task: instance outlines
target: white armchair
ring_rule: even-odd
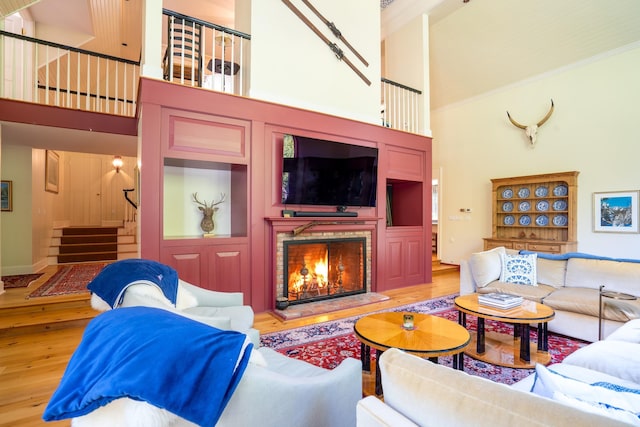
[[[290,358],[268,348],[253,350],[252,356],[241,380],[215,427],[259,426],[264,427],[297,426],[314,427],[356,427],[356,404],[362,397],[362,382],[361,361],[349,357],[333,370],[323,369],[302,361]],[[104,427],[116,425],[120,427],[193,427],[193,424],[166,411],[146,403],[125,398],[116,400],[84,416],[73,419],[72,427]]]
[[[244,305],[242,292],[229,293],[213,291],[201,288],[179,279],[176,305],[172,304],[165,296],[159,288],[147,282],[133,282],[127,286],[122,300],[118,307],[126,307],[143,306],[164,309],[223,330],[233,330],[245,333],[256,347],[260,345],[259,331],[253,327],[254,313],[250,306]],[[110,305],[101,299],[97,294],[93,293],[91,299],[91,306],[98,311],[105,311],[111,309]]]

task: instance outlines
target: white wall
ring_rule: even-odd
[[[380,118],[380,7],[378,2],[362,1],[324,0],[313,4],[324,17],[335,24],[345,39],[370,63],[367,68],[349,49],[336,39],[326,26],[299,0],[290,0],[331,41],[337,43],[351,63],[363,73],[371,83],[370,87],[343,61],[338,60],[328,46],[310,29],[280,0],[260,0],[252,2],[251,21],[251,97],[312,110],[366,122],[379,124]]]
[[[640,64],[640,44],[625,48],[507,88],[434,111],[431,117],[435,148],[434,169],[443,168],[441,187],[443,198],[440,222],[441,242],[441,258],[444,262],[457,264],[471,253],[482,249],[482,238],[491,236],[491,178],[507,177],[576,170],[580,172],[578,179],[578,251],[615,257],[640,258],[640,234],[593,233],[592,201],[594,192],[640,190],[640,148],[637,126],[640,121],[640,80],[637,75]],[[537,142],[533,148],[527,141],[523,131],[513,126],[507,119],[506,110],[521,124],[533,124],[545,115],[552,97],[556,106],[554,114],[539,131]],[[474,209],[470,214],[459,213],[462,207]]]

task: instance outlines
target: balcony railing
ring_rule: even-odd
[[[139,76],[139,63],[47,41],[37,39],[0,30],[0,97],[48,105],[128,116],[135,115],[137,91]]]
[[[382,106],[381,110],[383,127],[384,126],[408,132],[418,133],[420,130],[420,99],[422,92],[418,90],[384,78],[382,78]]]
[[[62,107],[127,116],[135,116],[140,67],[138,62],[127,60],[0,30],[0,97]],[[245,96],[249,93],[250,35],[168,10],[163,8],[164,33],[162,41],[155,48],[163,51],[163,76],[166,80],[181,84]],[[392,128],[415,133],[420,133],[420,109],[422,92],[382,77],[381,81],[382,125]]]
[[[163,8],[163,19],[166,30],[162,40],[167,40],[164,50],[163,71],[165,80],[176,82],[184,85],[195,86],[238,95],[245,95],[249,93],[248,69],[249,57],[250,35],[189,16],[183,15]]]

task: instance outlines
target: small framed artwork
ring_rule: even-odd
[[[0,190],[1,195],[0,200],[1,211],[12,211],[12,181],[8,181],[2,180]]]
[[[617,192],[612,192],[594,193],[594,232],[627,233],[638,233],[640,217],[638,207],[638,203],[639,191],[621,191]]]
[[[45,191],[54,193],[58,193],[59,189],[59,155],[55,152],[50,150],[46,150],[45,175]]]

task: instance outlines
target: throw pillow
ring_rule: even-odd
[[[504,247],[497,247],[490,250],[471,254],[469,260],[469,264],[473,278],[476,283],[477,287],[484,287],[494,281],[499,279],[502,267],[501,262],[501,255],[507,252]]]
[[[511,255],[504,253],[506,254],[501,254],[502,264],[502,268],[500,276],[500,281],[504,282],[524,285],[537,286],[536,267],[537,254],[517,255]]]
[[[531,392],[586,411],[599,414],[635,425],[640,426],[640,388],[631,388],[607,382],[597,382],[590,384],[562,375],[539,364],[536,366],[535,381]]]

